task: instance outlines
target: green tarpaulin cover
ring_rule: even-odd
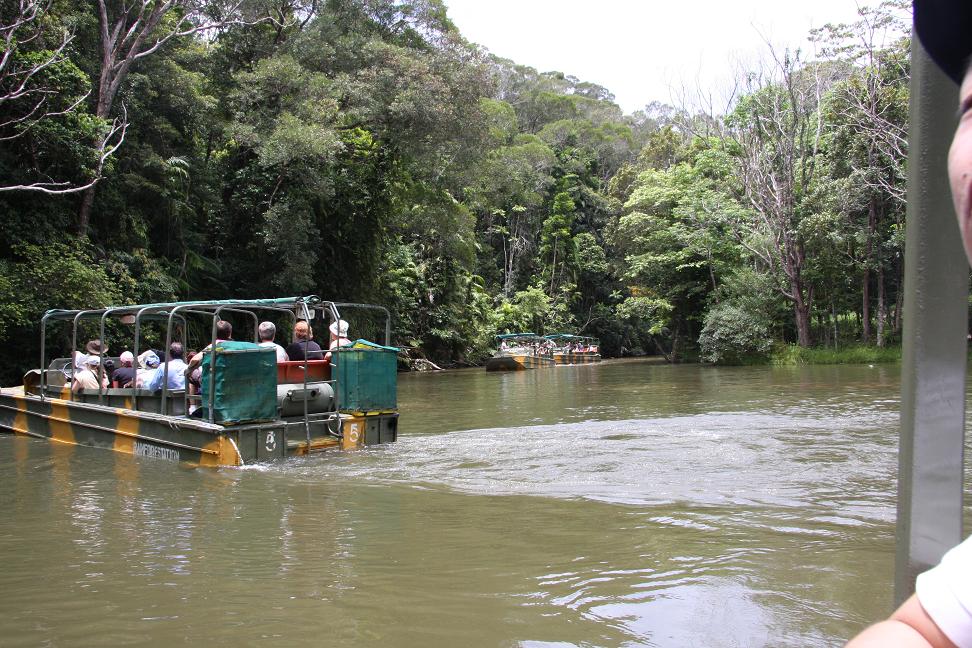
[[[216,343],[215,353],[206,353],[202,365],[202,393],[204,417],[208,419],[208,407],[210,400],[211,362],[215,361],[213,405],[214,422],[229,424],[272,420],[277,418],[277,402],[276,398],[277,376],[276,357],[274,349],[247,342],[226,341]]]

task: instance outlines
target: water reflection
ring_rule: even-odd
[[[395,445],[241,470],[191,470],[156,461],[0,436],[0,550],[6,558],[0,581],[9,595],[0,602],[0,629],[6,645],[68,644],[227,643],[352,646],[770,646],[839,645],[864,623],[889,611],[891,590],[898,389],[896,367],[753,368],[719,369],[623,362],[514,374],[472,372],[402,377],[402,439]]]

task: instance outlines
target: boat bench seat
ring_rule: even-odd
[[[94,389],[83,389],[75,393],[75,399],[88,403],[105,405],[113,407],[126,408],[133,408],[133,397],[137,397],[138,411],[161,413],[162,390],[153,390],[126,388],[108,388],[100,392]],[[168,390],[166,399],[167,401],[166,414],[181,415],[185,413],[185,390]]]
[[[303,383],[305,379],[305,366],[306,368],[306,381],[313,382],[331,379],[330,360],[306,360],[304,361],[289,361],[277,363],[278,385]]]

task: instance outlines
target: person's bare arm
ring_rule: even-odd
[[[189,375],[196,367],[200,365],[204,355],[204,351],[200,351],[193,355],[184,370],[184,375]]]
[[[869,627],[849,642],[845,648],[956,648],[955,644],[944,634],[922,607],[916,595],[913,595],[893,613],[890,618]]]

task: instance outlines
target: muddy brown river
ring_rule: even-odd
[[[891,611],[899,392],[898,365],[722,368],[619,361],[508,374],[472,370],[399,376],[400,436],[397,444],[241,469],[188,469],[160,461],[0,434],[0,646],[205,645],[444,647],[689,646],[722,647],[839,646],[867,623]]]

